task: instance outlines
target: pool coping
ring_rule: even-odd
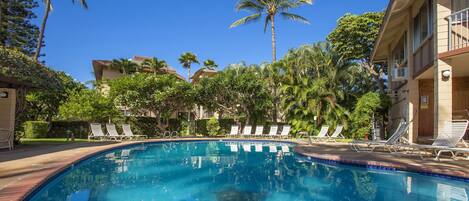
[[[83,155],[74,157],[67,159],[54,167],[37,173],[31,173],[36,175],[31,178],[23,179],[16,182],[13,186],[15,186],[20,189],[15,191],[13,196],[10,197],[6,200],[24,200],[29,198],[42,188],[47,183],[76,165],[88,159],[103,153],[129,146],[134,146],[140,144],[174,142],[207,141],[247,141],[291,143],[297,145],[294,150],[294,152],[311,160],[327,163],[338,163],[348,165],[352,165],[361,166],[367,168],[378,169],[392,171],[405,171],[432,176],[469,182],[469,175],[465,174],[458,174],[458,171],[454,174],[449,174],[438,170],[415,166],[411,164],[400,165],[396,163],[362,160],[353,160],[343,159],[337,156],[331,155],[323,155],[307,152],[303,149],[301,149],[305,143],[297,141],[276,139],[254,139],[232,138],[176,138],[174,139],[155,139],[140,141],[128,142],[110,145],[93,150]],[[12,187],[7,187],[0,190],[1,191]]]

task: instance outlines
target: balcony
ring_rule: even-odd
[[[469,24],[469,8],[466,8],[466,9],[456,12],[452,14],[448,17],[449,25],[448,23],[449,28],[448,35],[449,40],[448,47],[448,51],[450,52],[458,50],[465,49],[469,48],[469,28],[468,30]]]

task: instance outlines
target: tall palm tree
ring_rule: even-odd
[[[245,10],[253,12],[255,13],[246,17],[240,19],[231,24],[230,28],[236,27],[240,25],[247,24],[251,22],[257,21],[265,14],[264,32],[266,32],[268,24],[270,23],[272,40],[272,53],[273,61],[276,61],[276,46],[275,23],[275,18],[278,13],[285,18],[290,20],[297,21],[304,23],[309,24],[309,21],[305,18],[299,15],[287,12],[290,9],[299,7],[305,4],[311,5],[313,0],[240,0],[236,6],[236,11]]]
[[[40,55],[41,49],[43,45],[43,39],[47,22],[49,14],[52,9],[52,0],[43,0],[43,1],[45,5],[45,10],[41,26],[39,34],[38,39],[36,50],[34,56],[34,60],[37,61],[38,61]],[[87,0],[72,0],[72,3],[75,3],[77,1],[86,9],[88,9],[88,5],[86,1]]]
[[[112,60],[111,67],[111,68],[119,70],[125,75],[133,73],[139,70],[139,65],[136,63],[128,59],[122,58],[119,59],[116,59]]]
[[[191,66],[191,65],[195,63],[199,64],[199,63],[198,59],[196,55],[190,52],[185,52],[187,53],[184,53],[180,56],[179,61],[182,65],[184,68],[188,70],[188,80],[190,83],[191,72],[190,74]]]
[[[191,72],[190,74],[191,65],[195,63],[200,64],[196,55],[190,52],[185,52],[180,56],[179,61],[182,65],[184,68],[188,69],[188,82],[190,82]],[[189,107],[188,116],[188,122],[190,122],[191,107]],[[191,134],[190,133],[190,123],[189,123],[187,131],[187,135]]]
[[[168,65],[165,60],[159,60],[158,58],[154,57],[151,59],[145,59],[142,64],[142,66],[151,68],[154,74],[156,75],[156,74],[161,72],[163,68],[167,68],[168,66]]]
[[[209,59],[208,59],[203,63],[204,67],[203,68],[210,70],[215,70],[218,66],[213,60]]]

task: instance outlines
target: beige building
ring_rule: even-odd
[[[444,122],[454,119],[465,119],[469,118],[469,14],[469,0],[390,0],[372,57],[375,63],[382,63],[387,66],[388,74],[388,84],[389,92],[393,98],[393,105],[390,113],[392,120],[404,119],[410,123],[409,138],[412,142],[423,141],[434,138],[442,128]]]

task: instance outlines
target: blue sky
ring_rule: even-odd
[[[182,69],[177,60],[181,53],[188,51],[194,52],[201,60],[214,59],[222,69],[229,64],[243,61],[256,64],[271,60],[271,41],[270,32],[263,33],[263,21],[232,29],[228,28],[231,23],[240,18],[246,16],[247,12],[236,12],[234,8],[237,0],[88,0],[90,9],[86,10],[77,4],[72,4],[70,0],[55,0],[54,9],[49,18],[48,24],[45,35],[46,46],[42,51],[47,55],[41,58],[50,66],[55,69],[67,72],[77,79],[83,82],[94,80],[91,63],[93,59],[131,58],[135,55],[158,57],[164,59],[182,75],[187,76],[186,70]],[[306,25],[277,18],[277,34],[278,58],[282,57],[289,49],[302,45],[324,40],[328,33],[333,30],[339,17],[346,13],[360,14],[371,11],[383,11],[389,0],[316,0],[314,5],[300,8],[291,11],[307,18],[311,21],[311,25]],[[38,16],[37,24],[42,17],[42,5],[37,11]],[[200,66],[194,66],[195,71]]]

